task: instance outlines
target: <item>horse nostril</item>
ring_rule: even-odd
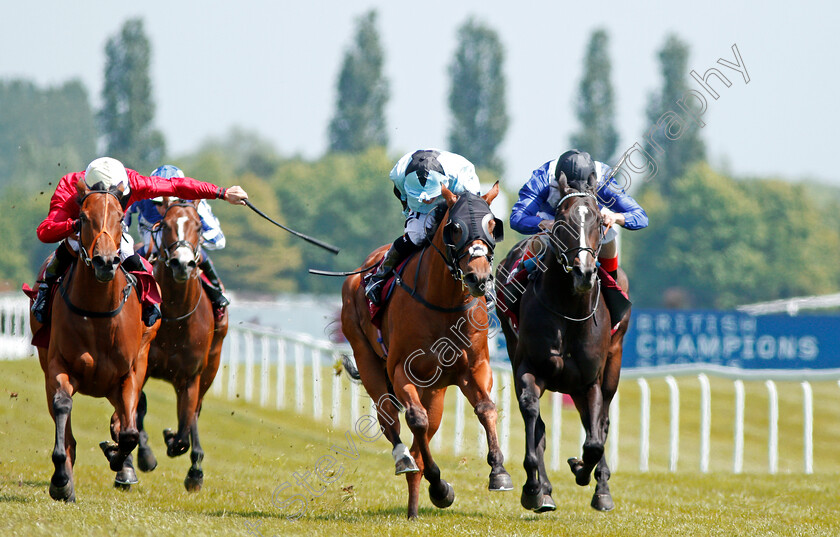
[[[478,283],[478,277],[473,273],[469,273],[464,276],[465,283],[469,285],[474,285]]]
[[[187,267],[190,269],[195,269],[197,265],[195,261],[196,260],[192,260],[188,262]]]

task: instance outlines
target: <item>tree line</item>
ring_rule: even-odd
[[[209,140],[190,154],[169,158],[163,134],[154,127],[154,94],[149,69],[153,54],[141,19],[130,20],[107,42],[102,110],[92,110],[85,87],[76,80],[46,90],[24,80],[0,81],[0,224],[6,235],[6,254],[0,257],[0,278],[14,285],[31,280],[51,246],[39,244],[33,230],[44,216],[56,181],[67,172],[81,170],[95,155],[98,141],[110,155],[145,173],[165,161],[181,166],[189,176],[220,184],[241,184],[262,209],[289,225],[344,248],[337,258],[296,240],[243,210],[219,203],[213,204],[228,239],[226,248],[212,254],[227,286],[238,291],[337,293],[342,280],[307,275],[308,266],[347,271],[358,267],[371,250],[392,240],[401,231],[402,217],[386,178],[398,155],[389,154],[385,109],[391,89],[384,71],[385,52],[378,31],[376,10],[357,18],[355,35],[345,51],[337,77],[335,110],[328,127],[329,152],[315,160],[284,156],[258,134],[234,129],[222,138]],[[828,187],[789,183],[773,178],[736,178],[709,165],[698,127],[692,124],[678,140],[668,141],[655,181],[634,185],[633,194],[650,215],[650,228],[624,235],[621,263],[631,278],[631,295],[638,306],[721,307],[791,296],[836,291],[840,284],[837,268],[840,254],[840,192]],[[504,71],[505,49],[496,31],[472,17],[458,29],[458,43],[449,67],[449,148],[475,162],[485,183],[504,175],[504,163],[498,152],[508,127]],[[603,28],[592,31],[583,59],[583,73],[572,104],[579,122],[568,143],[607,163],[619,156],[608,34]],[[649,98],[645,112],[652,124],[686,90],[690,49],[678,36],[670,35],[658,52],[662,85]],[[501,251],[513,245],[516,234],[510,234]]]

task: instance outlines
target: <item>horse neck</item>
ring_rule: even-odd
[[[454,307],[466,303],[471,297],[464,286],[453,278],[440,252],[446,253],[446,247],[443,240],[443,223],[438,228],[432,240],[432,247],[427,247],[420,266],[415,268],[415,271],[419,270],[419,274],[425,275],[425,277],[418,277],[414,284],[428,302],[444,307]],[[411,278],[410,273],[405,274]]]
[[[123,299],[123,291],[126,285],[127,281],[122,269],[118,269],[114,278],[109,282],[101,282],[96,279],[94,269],[83,262],[81,258],[77,258],[67,281],[63,285],[68,286],[68,297],[76,307],[92,311],[110,311],[119,307]]]
[[[199,298],[201,287],[198,275],[189,278],[182,283],[175,280],[170,269],[163,262],[159,257],[154,266],[154,276],[160,287],[162,301],[161,308],[164,317],[174,317],[188,313]]]
[[[573,289],[573,278],[571,273],[566,272],[553,253],[549,253],[546,257],[546,269],[542,277],[540,293],[545,297],[550,297],[552,304],[565,314],[574,317],[582,317],[589,314],[595,306],[593,302],[596,298],[598,292],[599,281],[588,293],[576,294]]]

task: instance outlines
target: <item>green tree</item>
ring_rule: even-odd
[[[299,242],[304,267],[317,267],[329,270],[352,270],[361,266],[368,255],[376,248],[392,241],[401,233],[404,220],[399,201],[394,197],[388,174],[394,163],[381,147],[373,147],[364,152],[356,154],[333,153],[313,162],[296,159],[285,161],[279,167],[273,181],[281,213],[291,227],[342,248],[341,254],[336,256],[308,244]],[[322,292],[339,293],[343,281],[341,278],[318,277],[309,275],[304,270],[295,270],[287,274],[298,282],[298,289],[303,292]]]
[[[357,20],[357,27],[354,42],[345,54],[337,85],[337,100],[335,114],[329,125],[329,147],[332,152],[359,152],[373,146],[387,146],[388,140],[384,110],[389,97],[389,84],[382,71],[384,55],[376,25],[377,11],[371,10]]]
[[[580,83],[578,96],[575,103],[576,114],[581,124],[580,130],[571,136],[571,145],[589,153],[598,160],[610,162],[614,156],[618,143],[618,134],[615,126],[614,91],[610,80],[611,70],[611,63],[608,53],[609,38],[605,29],[598,29],[591,34],[584,63],[584,74]]]
[[[103,106],[99,113],[101,129],[105,139],[109,156],[119,159],[129,167],[144,170],[152,168],[162,161],[165,154],[165,145],[163,135],[153,127],[155,108],[149,71],[151,55],[151,48],[141,19],[131,19],[124,24],[119,34],[109,39],[105,47],[106,59],[104,88],[102,92]]]
[[[478,166],[490,169],[501,175],[504,171],[502,162],[496,151],[504,138],[509,122],[505,99],[506,86],[503,71],[504,49],[496,31],[470,18],[458,30],[459,39],[454,59],[449,68],[451,83],[449,95],[449,106],[453,117],[449,137],[450,149],[468,158]]]
[[[27,181],[36,181],[30,186],[33,190],[42,188],[48,180],[82,168],[94,157],[97,137],[93,112],[90,105],[87,92],[81,82],[74,80],[55,87],[40,88],[31,82],[22,80],[0,82],[0,149],[0,188],[10,184],[21,186]]]
[[[705,158],[705,145],[700,137],[699,125],[677,105],[687,88],[689,46],[675,35],[670,35],[658,55],[663,81],[662,89],[657,93],[650,96],[647,108],[648,129],[645,133],[645,150],[659,163],[655,183],[667,193],[672,182],[679,178],[690,165]]]
[[[689,299],[684,305],[708,308],[729,308],[743,304],[785,297],[836,292],[838,286],[836,268],[840,262],[840,236],[836,227],[826,226],[817,200],[802,187],[774,180],[736,181],[712,170],[706,163],[697,163],[674,181],[667,197],[658,189],[646,189],[639,198],[654,225],[642,231],[624,234],[627,250],[623,260],[628,270],[632,298],[637,305],[650,307],[666,305],[665,297],[676,289]],[[836,212],[839,204],[833,200],[828,209]]]

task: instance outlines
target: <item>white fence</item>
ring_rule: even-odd
[[[233,325],[224,346],[221,368],[212,389],[213,394],[233,399],[240,397],[264,407],[289,408],[300,414],[309,413],[316,420],[330,420],[333,426],[341,424],[346,415],[354,424],[362,412],[373,413],[371,402],[360,385],[350,381],[346,375],[330,374],[341,353],[350,353],[349,347],[318,340],[305,335],[284,333],[254,326]],[[680,391],[675,375],[684,380],[696,377],[700,390],[700,445],[682,448],[699,450],[699,471],[709,472],[711,445],[712,393],[708,375],[731,379],[734,394],[734,420],[732,431],[733,458],[730,466],[733,473],[741,473],[744,467],[745,405],[744,380],[764,380],[767,396],[767,472],[776,473],[779,468],[779,398],[776,381],[800,381],[802,421],[802,472],[813,473],[813,381],[838,380],[837,371],[813,372],[749,372],[710,367],[664,369],[622,371],[622,386],[635,379],[639,391],[638,470],[644,472],[650,469],[651,395],[649,381],[664,378],[669,395],[668,469],[676,472],[680,455]],[[0,297],[0,359],[24,358],[35,354],[30,342],[28,301],[25,297]],[[467,438],[467,421],[477,422],[459,392],[455,397],[454,411],[447,409],[441,429],[432,442],[435,450],[448,449],[456,455],[464,453],[467,445],[473,446],[482,457],[486,451],[486,441],[479,427],[474,438]],[[510,367],[506,364],[494,364],[494,387],[491,395],[499,410],[499,440],[506,459],[510,460],[512,419],[519,414]],[[555,471],[561,468],[562,397],[552,393],[543,404],[543,416],[551,425],[547,441],[550,468]],[[611,406],[611,425],[607,449],[608,459],[614,471],[619,465],[619,446],[622,440],[618,393]],[[582,442],[576,439],[572,442],[579,448]]]
[[[342,422],[345,406],[349,402],[351,424],[357,420],[361,412],[374,413],[372,402],[361,386],[350,381],[346,375],[332,375],[330,395],[325,395],[326,367],[336,365],[341,353],[350,353],[349,347],[316,340],[307,336],[277,332],[254,326],[231,327],[223,356],[226,389],[218,379],[213,388],[214,394],[234,399],[242,395],[247,402],[258,398],[260,406],[270,406],[269,393],[274,392],[274,406],[279,409],[292,406],[297,413],[310,414],[315,419],[327,419],[324,409],[329,405],[329,418],[334,427]],[[744,470],[745,400],[744,381],[763,379],[768,396],[767,473],[778,472],[779,434],[779,400],[775,382],[796,380],[801,383],[803,427],[801,433],[803,473],[813,474],[813,396],[810,381],[837,379],[837,372],[814,373],[769,372],[753,373],[708,367],[637,370],[622,371],[622,385],[635,380],[640,396],[638,471],[650,470],[651,406],[650,380],[663,379],[668,387],[669,413],[668,470],[677,472],[680,453],[680,388],[674,375],[679,375],[683,385],[695,377],[700,386],[700,415],[699,446],[683,446],[683,453],[696,448],[699,452],[699,472],[708,472],[710,468],[711,444],[712,392],[708,374],[731,379],[735,397],[732,436],[733,460],[728,467],[736,474]],[[441,428],[433,440],[435,450],[446,449],[457,455],[465,453],[468,445],[483,457],[486,453],[486,441],[479,427],[475,439],[468,437],[468,421],[477,422],[464,398],[455,388],[449,393],[455,393],[454,408],[447,408]],[[493,364],[495,383],[491,397],[496,403],[499,413],[499,440],[506,459],[510,460],[512,418],[519,415],[518,404],[513,393],[513,378],[508,364]],[[562,396],[553,393],[543,401],[543,418],[550,422],[550,433],[547,439],[548,464],[553,471],[561,470]],[[614,471],[619,465],[619,448],[622,435],[618,393],[612,402],[610,432],[607,448],[608,461]],[[571,441],[578,450],[582,442],[584,429],[580,426],[580,437]],[[287,375],[293,375],[292,393],[287,393]],[[521,436],[517,425],[516,443]],[[732,419],[730,410],[726,420]],[[239,378],[244,374],[244,384]],[[349,400],[343,395],[349,392]]]
[[[29,325],[29,299],[21,294],[18,296],[10,296],[0,297],[0,360],[24,358],[36,353],[30,342],[32,336]]]

